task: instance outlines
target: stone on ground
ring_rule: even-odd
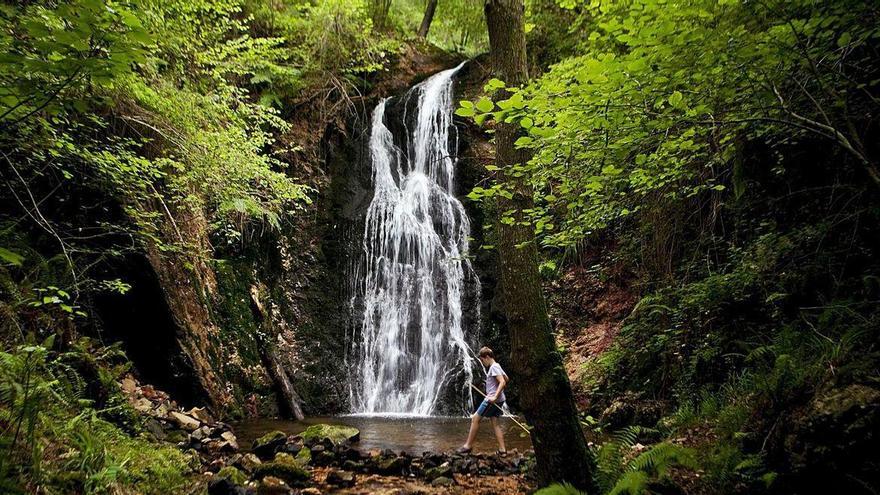
[[[360,433],[358,429],[350,426],[340,425],[319,424],[310,426],[299,435],[306,441],[320,441],[324,439],[329,439],[332,443],[337,445],[346,442],[358,442]]]

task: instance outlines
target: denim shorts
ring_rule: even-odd
[[[492,418],[495,417],[501,417],[503,413],[502,408],[504,404],[504,401],[497,402],[493,404],[487,399],[484,399],[476,410],[476,414],[482,417]]]

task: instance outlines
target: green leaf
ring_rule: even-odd
[[[532,138],[527,136],[523,136],[523,137],[518,138],[514,143],[515,146],[520,147],[527,147],[532,144],[533,140]]]
[[[16,266],[21,266],[24,256],[14,252],[0,246],[0,259],[8,264]]]
[[[483,97],[477,101],[476,105],[476,109],[484,113],[491,112],[494,108],[494,103],[489,98]]]

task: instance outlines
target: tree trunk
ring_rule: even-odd
[[[432,23],[435,12],[437,6],[438,0],[428,0],[427,3],[425,12],[420,26],[417,33],[420,38],[426,38],[428,34],[431,23]]]
[[[584,435],[579,423],[569,381],[556,347],[542,292],[538,267],[538,255],[533,228],[530,223],[519,225],[523,217],[522,211],[533,207],[532,190],[525,180],[507,174],[504,185],[514,194],[511,198],[496,196],[498,217],[496,223],[503,295],[510,330],[511,348],[510,365],[513,383],[518,384],[523,412],[533,426],[532,439],[537,461],[537,473],[542,483],[566,481],[581,489],[592,488],[592,466]],[[524,6],[522,0],[485,0],[485,13],[489,34],[491,59],[495,75],[509,86],[522,85],[528,80],[524,24]],[[497,122],[495,127],[496,165],[502,170],[509,170],[513,165],[528,162],[530,152],[516,149],[514,142],[521,131],[518,123]],[[512,226],[502,223],[499,217],[513,209],[516,221]]]
[[[392,0],[368,0],[368,11],[372,21],[374,31],[379,32],[385,31],[386,23]]]

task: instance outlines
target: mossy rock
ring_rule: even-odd
[[[253,453],[262,459],[272,458],[276,450],[286,443],[287,435],[283,432],[277,430],[268,433],[255,440],[252,447]]]
[[[345,442],[358,442],[360,434],[358,429],[350,426],[340,425],[319,424],[310,426],[300,434],[304,441],[320,441],[326,438],[330,440],[335,445],[341,444]]]
[[[295,461],[302,466],[306,466],[311,462],[312,458],[311,450],[307,447],[303,447],[297,454],[295,457]]]
[[[447,465],[443,466],[434,467],[430,468],[425,471],[425,477],[428,481],[432,481],[440,477],[453,478],[452,468]]]
[[[240,470],[233,466],[226,466],[221,468],[216,475],[217,478],[223,478],[227,479],[236,485],[244,485],[248,479],[246,475]]]
[[[284,461],[280,462],[274,461],[257,465],[252,476],[256,479],[262,479],[266,477],[273,477],[281,479],[291,486],[296,486],[301,485],[310,479],[311,473],[295,462],[292,463]]]

